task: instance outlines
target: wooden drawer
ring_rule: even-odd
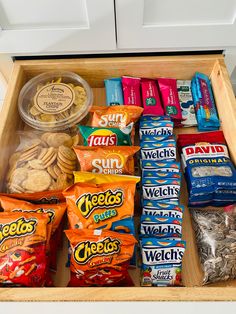
[[[0,134],[0,175],[1,189],[4,190],[4,180],[9,154],[16,148],[16,130],[21,129],[25,126],[20,119],[17,107],[18,95],[25,82],[34,76],[46,71],[58,69],[72,71],[84,77],[93,88],[94,92],[95,104],[105,105],[105,91],[103,85],[103,80],[108,77],[118,77],[125,74],[134,76],[149,77],[173,77],[179,79],[191,79],[196,70],[202,72],[211,77],[213,87],[221,123],[230,151],[232,159],[236,162],[236,143],[235,139],[236,129],[236,106],[235,99],[222,55],[197,56],[155,57],[98,58],[94,59],[88,59],[16,61],[1,115]],[[67,253],[66,243],[58,262],[58,270],[55,279],[56,288],[0,288],[0,300],[9,301],[81,301],[94,300],[98,301],[131,300],[169,300],[173,301],[182,300],[236,300],[236,281],[221,283],[209,286],[199,287],[202,275],[189,213],[187,207],[187,197],[186,186],[183,179],[181,198],[181,203],[185,205],[185,210],[183,230],[183,236],[187,243],[187,249],[184,257],[183,268],[183,282],[186,287],[166,288],[139,287],[139,269],[131,270],[131,275],[135,282],[135,287],[125,288],[66,288],[69,277],[69,271],[64,267]],[[196,132],[195,128],[175,130],[177,132]]]

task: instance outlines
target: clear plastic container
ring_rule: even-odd
[[[24,85],[20,93],[18,101],[18,107],[20,115],[23,121],[30,126],[36,129],[44,131],[57,131],[64,130],[73,126],[84,118],[87,114],[93,102],[93,93],[91,88],[85,80],[75,73],[63,71],[53,71],[44,73],[33,78]]]

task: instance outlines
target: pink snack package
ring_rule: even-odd
[[[122,79],[122,84],[124,100],[124,105],[131,105],[142,106],[141,100],[140,89],[140,78],[129,77],[127,76],[123,76]]]
[[[177,85],[177,80],[175,79],[159,78],[158,81],[159,88],[161,93],[165,114],[170,116],[175,122],[177,125],[182,120],[182,116],[180,104],[178,96]]]
[[[224,208],[224,212],[228,213],[229,214],[234,214],[235,216],[236,212],[236,204],[231,204],[233,205],[229,205],[225,207]]]
[[[157,86],[155,80],[149,79],[141,79],[141,87],[143,104],[144,112],[143,110],[143,115],[163,116],[164,115],[164,111],[162,107],[160,98]]]

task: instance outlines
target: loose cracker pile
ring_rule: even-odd
[[[31,193],[49,190],[61,190],[73,184],[73,171],[75,171],[77,167],[77,159],[75,154],[71,147],[78,144],[78,137],[77,135],[73,137],[65,133],[48,133],[43,134],[40,138],[35,139],[28,144],[21,150],[14,153],[9,160],[9,170],[7,176],[7,189],[9,193]]]

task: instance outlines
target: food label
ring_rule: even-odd
[[[123,204],[124,199],[124,195],[123,190],[120,189],[115,191],[109,189],[103,192],[97,193],[92,194],[92,193],[83,194],[77,199],[76,204],[83,217],[88,218],[92,213],[95,209],[105,208],[107,209],[119,207]],[[117,214],[115,210],[113,216]]]
[[[111,134],[105,134],[103,135],[101,131],[100,133],[102,134],[98,134],[95,132],[88,137],[88,146],[110,146],[117,145],[117,135],[111,132],[109,133]]]
[[[73,89],[68,85],[63,83],[53,83],[42,87],[36,94],[34,98],[34,101],[35,105],[40,112],[47,114],[57,114],[63,112],[67,110],[71,107],[74,102],[75,98],[75,94]]]
[[[121,243],[118,239],[113,239],[109,237],[108,237],[104,239],[104,240],[96,242],[84,241],[80,243],[75,247],[74,252],[74,258],[78,265],[79,264],[85,264],[90,260],[95,257],[101,256],[102,258],[101,264],[105,262],[109,263],[109,259],[110,261],[112,255],[117,253],[120,251],[120,247]],[[94,263],[94,265],[90,263],[90,267],[97,266],[97,263]],[[104,261],[105,256],[109,256],[109,258],[105,260]]]
[[[11,223],[1,224],[0,227],[0,244],[1,244],[6,240],[29,235],[35,232],[35,227],[37,222],[36,219],[26,219],[23,217],[21,217],[15,221],[9,222]]]

